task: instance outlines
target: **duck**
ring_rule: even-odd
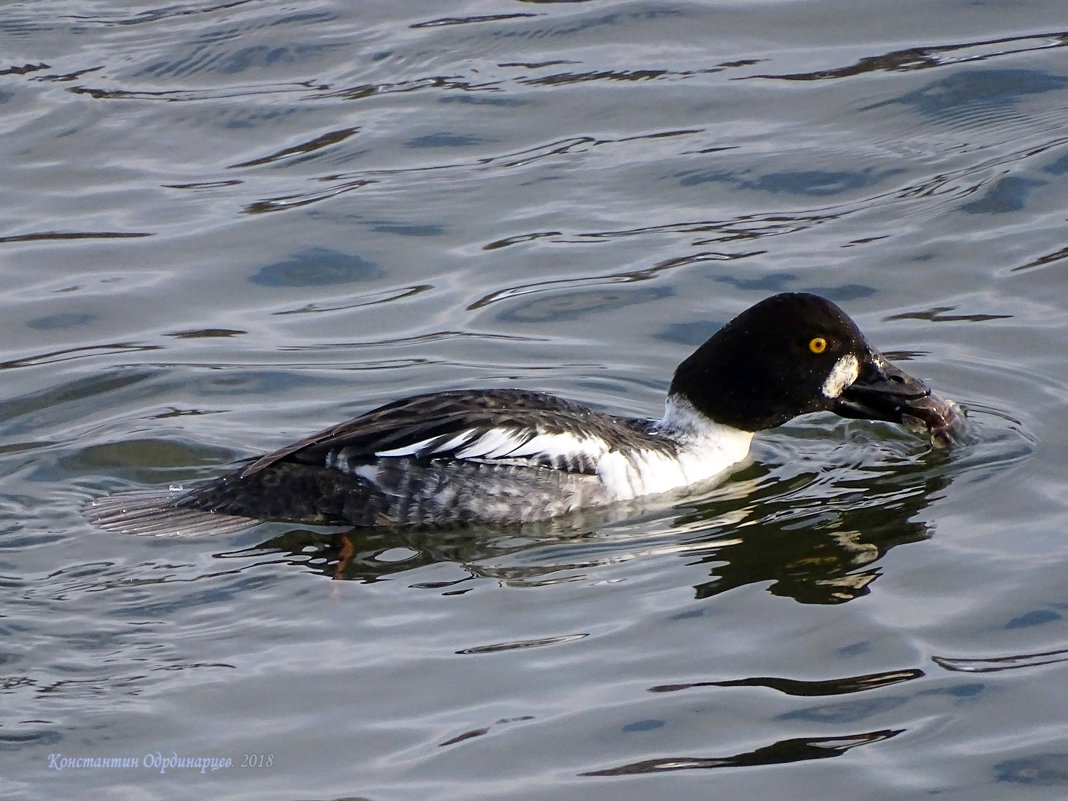
[[[85,512],[92,524],[109,531],[146,535],[189,535],[235,531],[267,520],[354,528],[387,527],[499,526],[543,521],[575,512],[691,488],[714,480],[747,458],[754,435],[811,412],[830,412],[846,418],[921,425],[929,430],[946,427],[952,408],[924,382],[907,374],[870,345],[854,321],[832,301],[812,293],[792,292],[766,298],[738,314],[678,365],[668,388],[663,414],[658,420],[617,416],[554,395],[521,389],[461,389],[422,394],[395,401],[239,465],[219,477],[184,487],[120,492],[92,501]]]

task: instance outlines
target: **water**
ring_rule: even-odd
[[[356,3],[108,4],[7,2],[0,20],[0,180],[5,189],[0,241],[1,634],[0,788],[7,797],[419,799],[991,798],[1062,799],[1068,791],[1068,599],[1065,594],[1068,317],[1064,310],[1068,93],[1063,4],[851,3]],[[739,309],[779,290],[817,290],[844,305],[878,346],[971,410],[972,442],[947,454],[894,427],[813,415],[757,438],[751,463],[705,494],[525,531],[339,535],[274,523],[218,539],[136,539],[90,529],[78,509],[101,492],[194,480],[404,394],[471,385],[545,389],[621,413],[656,415],[674,364]],[[166,767],[171,758],[214,760],[217,768]]]

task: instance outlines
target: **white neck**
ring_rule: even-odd
[[[597,473],[614,498],[623,499],[673,490],[717,476],[747,457],[753,434],[713,421],[696,410],[691,403],[677,395],[670,395],[666,402],[665,415],[652,426],[657,433],[678,443],[678,451],[673,455],[653,450],[628,454],[609,450],[598,462]]]
[[[663,434],[682,441],[697,441],[709,439],[726,443],[735,443],[747,453],[753,436],[753,432],[747,432],[715,421],[698,411],[687,399],[677,394],[671,394],[666,398],[664,415],[655,425],[656,430]]]

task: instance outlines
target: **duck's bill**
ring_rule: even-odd
[[[912,377],[877,353],[873,353],[872,357],[863,365],[856,381],[845,389],[833,404],[832,410],[843,417],[900,423],[917,432],[926,430],[935,445],[944,445],[956,439],[958,422],[962,415],[957,404],[936,394],[923,382]]]

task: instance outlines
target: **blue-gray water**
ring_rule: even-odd
[[[109,3],[7,2],[0,11],[0,584],[0,793],[9,798],[448,799],[1063,799],[1068,793],[1068,431],[1067,24],[1063,2],[506,2]],[[82,521],[81,506],[103,492],[189,481],[405,394],[478,385],[540,388],[626,414],[656,415],[674,365],[736,311],[779,290],[817,290],[844,305],[881,349],[971,410],[972,442],[947,454],[896,427],[813,415],[757,437],[751,461],[711,494],[637,508],[625,519],[569,521],[539,530],[339,536],[275,523],[217,539],[150,539],[98,532]],[[217,770],[156,765],[156,758],[231,760]]]

